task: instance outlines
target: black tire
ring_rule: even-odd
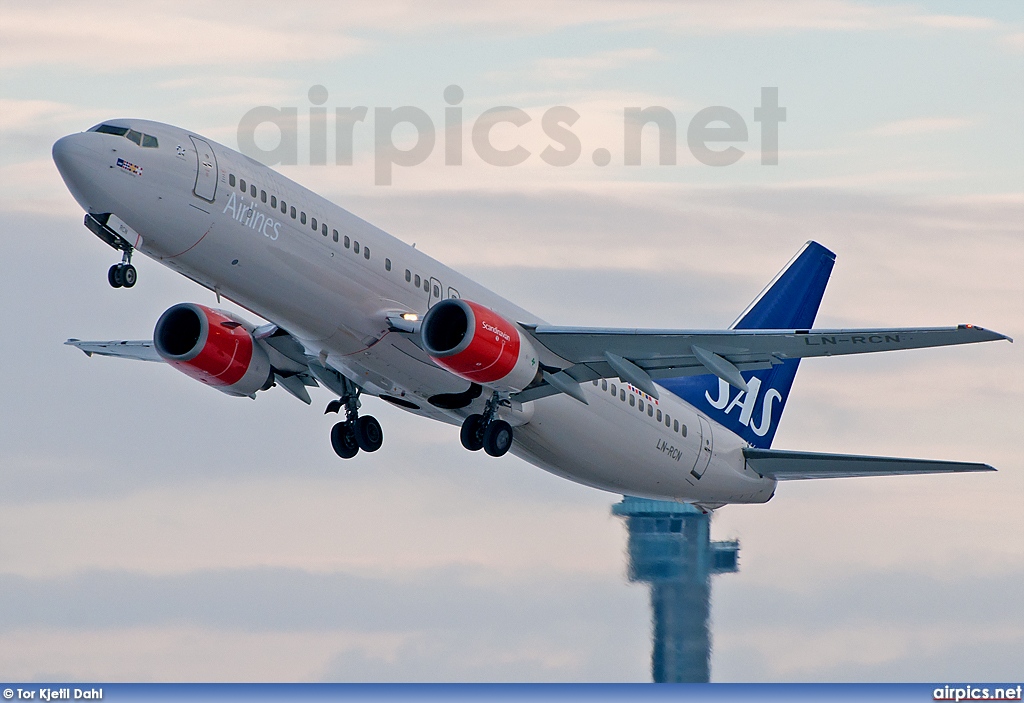
[[[372,416],[361,416],[355,422],[355,437],[359,447],[366,452],[373,452],[378,450],[382,446],[383,438],[382,428],[377,420]]]
[[[513,441],[513,431],[511,426],[506,422],[502,420],[494,420],[487,427],[484,433],[483,440],[483,447],[486,453],[493,457],[498,457],[502,456],[509,451]]]
[[[121,277],[122,285],[126,288],[130,288],[134,286],[137,280],[137,273],[135,267],[130,264],[122,265],[121,270]]]
[[[334,425],[331,432],[331,440],[332,446],[337,455],[344,459],[349,459],[353,457],[358,453],[359,449],[354,430],[351,424],[347,422],[339,422]]]
[[[108,282],[112,288],[119,288],[123,286],[123,281],[120,277],[119,270],[121,266],[120,264],[115,264],[108,269]]]
[[[466,418],[462,425],[460,433],[461,444],[468,450],[473,451],[478,451],[484,447],[483,441],[484,417],[479,414],[472,414]]]

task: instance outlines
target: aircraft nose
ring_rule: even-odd
[[[96,180],[96,167],[99,154],[85,145],[86,135],[80,133],[66,136],[56,141],[52,148],[52,156],[61,176],[69,190],[79,204],[86,210],[90,210],[87,193],[90,189],[90,184]]]
[[[55,142],[52,148],[52,158],[65,181],[82,176],[81,172],[91,150],[86,149],[81,142],[81,134],[73,134],[61,138]]]

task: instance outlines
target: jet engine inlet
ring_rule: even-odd
[[[251,396],[257,391],[270,386],[272,370],[268,355],[254,340],[247,325],[225,312],[190,303],[181,303],[170,308],[161,315],[154,330],[154,346],[163,359],[187,375],[230,395]]]
[[[536,380],[539,370],[536,352],[527,335],[519,327],[492,310],[476,303],[460,299],[449,299],[437,303],[425,315],[420,330],[422,346],[435,363],[462,378],[500,391],[517,392],[524,389]]]

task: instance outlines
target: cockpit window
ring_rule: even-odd
[[[118,136],[124,136],[129,131],[127,127],[122,127],[106,124],[102,124],[92,130],[99,133],[110,134]]]
[[[136,144],[146,148],[159,148],[158,139],[154,136],[143,134],[129,128],[107,124],[101,124],[88,131],[125,137]]]

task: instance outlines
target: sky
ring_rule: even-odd
[[[180,125],[235,148],[247,113],[255,107],[294,108],[298,159],[274,168],[556,324],[724,328],[809,238],[837,252],[837,263],[816,324],[824,327],[980,324],[1024,341],[1024,8],[1014,3],[714,2],[420,3],[0,3],[0,351],[7,374],[0,395],[0,677],[7,680],[256,681],[649,681],[649,607],[646,589],[625,579],[625,526],[609,512],[618,497],[559,479],[509,455],[499,461],[461,449],[456,428],[434,424],[368,398],[386,433],[382,451],[343,463],[331,452],[325,390],[308,407],[275,390],[249,402],[206,389],[168,367],[87,357],[61,343],[66,339],[148,338],[161,311],[182,300],[214,305],[214,294],[140,256],[136,288],[112,290],[105,271],[118,257],[89,232],[49,157],[55,139],[113,117],[141,117]],[[713,582],[713,681],[1014,681],[1024,657],[1024,469],[1018,445],[1024,426],[1024,346],[1019,342],[804,362],[776,437],[778,448],[988,462],[998,474],[786,482],[767,505],[725,507],[714,514],[712,537],[741,541],[740,570]],[[390,148],[415,151],[424,136],[408,124],[377,130],[379,108],[417,107],[435,126],[435,144],[416,166],[393,166],[390,186],[377,183],[380,161]],[[656,129],[644,127],[640,165],[626,165],[626,108],[662,107],[676,123],[675,163],[660,164]],[[731,166],[709,166],[699,159],[688,134],[714,106],[743,128],[709,147],[743,152]],[[473,126],[492,109],[530,121],[494,125],[490,144],[529,152],[518,166],[494,166],[473,146]],[[575,110],[579,157],[556,167],[541,156],[562,149],[543,116],[557,107]],[[778,90],[778,165],[762,165],[763,123],[756,121],[764,87]],[[354,125],[352,165],[336,163],[334,109],[363,106],[368,117]],[[328,109],[327,165],[310,164],[310,96]],[[272,150],[282,133],[266,122],[250,132],[259,149]],[[462,164],[446,164],[446,146],[461,136]],[[462,108],[462,121],[446,127],[445,109]],[[454,84],[464,96],[452,107],[444,95]]]

